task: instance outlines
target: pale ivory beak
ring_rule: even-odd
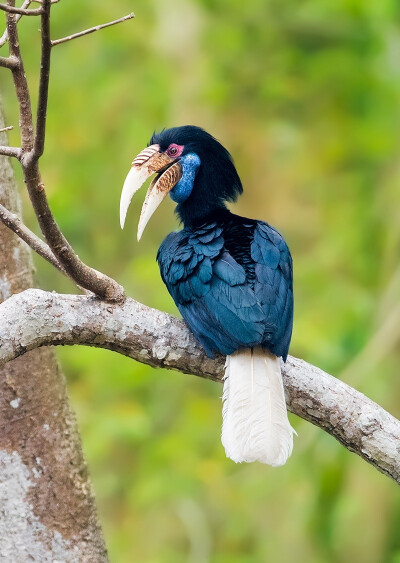
[[[161,175],[153,180],[148,189],[142,208],[138,225],[137,240],[139,241],[150,218],[163,200],[174,186],[178,183],[182,176],[182,169],[180,163],[178,162],[172,165]]]
[[[123,228],[130,203],[134,195],[151,175],[157,172],[161,172],[166,166],[171,165],[159,176],[150,184],[142,209],[138,226],[137,238],[140,239],[147,224],[150,218],[161,202],[180,179],[182,175],[181,165],[177,162],[173,163],[175,160],[164,153],[161,154],[159,145],[152,145],[145,149],[136,157],[132,163],[132,167],[125,181],[121,195],[120,206],[120,220],[121,228]]]

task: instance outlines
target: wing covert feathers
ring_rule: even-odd
[[[291,454],[293,446],[293,430],[288,419],[279,358],[261,347],[256,347],[239,350],[226,358],[223,394],[223,413],[222,442],[227,456],[236,462],[251,462],[256,461],[273,466],[283,465]]]

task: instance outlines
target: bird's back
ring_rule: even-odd
[[[184,319],[210,356],[217,352],[227,355],[243,347],[248,348],[261,345],[267,348],[274,354],[286,359],[292,331],[293,312],[292,261],[287,245],[281,235],[267,223],[237,216],[226,211],[195,227],[187,227],[166,237],[158,252],[157,257],[162,277]]]

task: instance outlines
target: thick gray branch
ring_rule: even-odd
[[[85,296],[61,295],[31,289],[11,297],[0,306],[0,366],[30,350],[46,345],[67,345],[80,344],[110,349],[152,366],[168,368],[218,381],[223,373],[224,358],[220,357],[215,360],[208,359],[183,322],[167,314],[147,307],[131,299],[120,305],[115,305]],[[400,422],[375,403],[348,385],[300,359],[290,357],[283,367],[283,373],[288,406],[291,411],[325,430],[337,439],[348,449],[354,452],[400,484]]]

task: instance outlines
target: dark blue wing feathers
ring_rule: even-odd
[[[286,360],[292,332],[293,316],[293,298],[292,261],[289,250],[282,236],[273,228],[266,223],[258,222],[255,229],[253,241],[251,247],[251,254],[255,262],[255,276],[256,280],[254,290],[265,314],[265,322],[268,326],[265,337],[265,343],[272,352]]]
[[[226,250],[224,250],[213,263],[213,273],[224,282],[230,286],[235,286],[241,284],[245,284],[246,280],[246,276],[244,268],[234,260]]]
[[[244,220],[239,225],[237,216],[231,216],[237,218],[234,227],[235,238],[242,228],[246,236],[241,241],[249,238],[251,242],[247,251],[240,247],[240,240],[237,241],[238,249],[229,242],[229,225],[221,225],[214,222],[195,229],[186,229],[169,235],[162,244],[157,255],[162,277],[182,316],[210,357],[216,352],[229,355],[240,347],[265,346],[275,354],[286,359],[291,336],[293,315],[292,262],[287,246],[280,234],[266,223]]]

